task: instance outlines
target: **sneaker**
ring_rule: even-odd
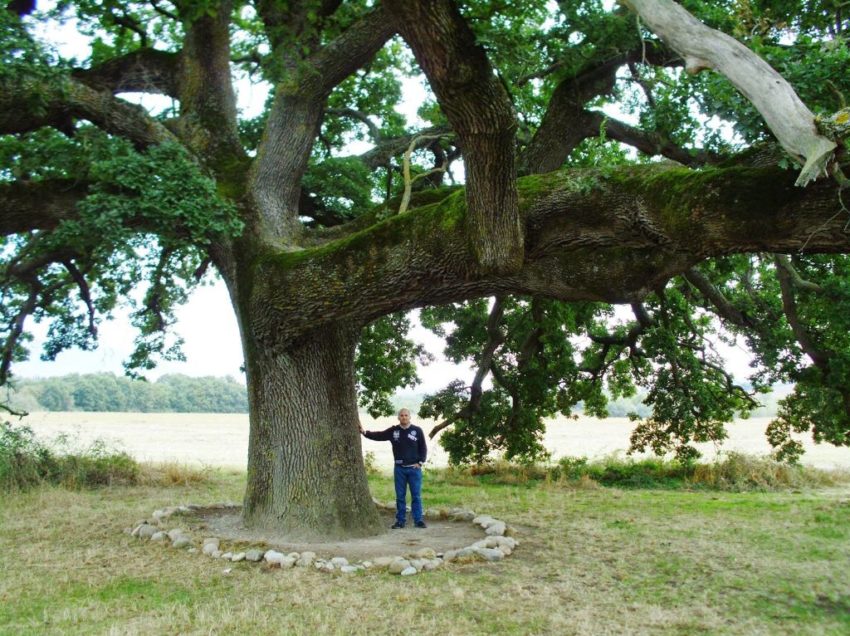
[[[391,527],[391,529],[402,529],[405,527],[403,523],[400,523],[396,521]]]
[[[427,528],[427,526],[425,522],[423,521],[418,521],[414,524],[416,528]]]

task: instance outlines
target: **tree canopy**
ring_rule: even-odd
[[[127,371],[144,372],[159,358],[181,355],[170,330],[176,308],[212,267],[226,282],[241,328],[252,423],[247,520],[291,519],[302,489],[336,488],[335,524],[350,528],[365,489],[343,504],[341,481],[309,480],[328,455],[343,464],[356,443],[356,385],[367,407],[385,413],[394,387],[415,382],[414,358],[423,354],[407,339],[405,310],[423,306],[423,323],[448,337],[447,356],[474,364],[474,378],[456,380],[425,401],[420,415],[438,418],[453,460],[479,459],[495,448],[520,459],[539,455],[543,418],[583,405],[604,415],[607,396],[629,396],[642,386],[654,411],[636,428],[632,446],[693,457],[691,442],[723,438],[723,423],[755,406],[757,393],[776,381],[796,384],[770,429],[770,439],[787,459],[801,452],[790,432],[805,431],[834,444],[850,444],[850,343],[848,339],[848,210],[840,195],[847,182],[842,169],[848,124],[848,18],[841,2],[777,0],[571,2],[302,0],[294,1],[152,0],[144,3],[83,0],[35,9],[12,2],[0,18],[0,227],[2,231],[0,384],[10,381],[11,364],[27,355],[27,320],[49,320],[48,359],[69,346],[94,347],[98,324],[123,300],[132,304],[139,337]],[[757,357],[749,391],[737,386],[711,343],[740,336]],[[42,26],[70,17],[91,48],[84,59],[66,59],[42,40]],[[241,117],[237,94],[250,82],[269,89],[264,109],[254,118]],[[404,82],[418,77],[428,84],[415,122],[399,112]],[[613,304],[629,307],[633,319],[623,320]],[[163,95],[155,107],[138,94]]]

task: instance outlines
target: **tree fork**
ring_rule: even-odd
[[[399,31],[413,51],[453,129],[458,135],[465,158],[468,212],[466,223],[471,247],[481,270],[488,273],[507,273],[517,271],[522,267],[524,248],[523,227],[520,215],[516,186],[515,139],[517,124],[513,106],[504,87],[495,75],[483,48],[476,43],[474,35],[452,0],[386,0],[385,5],[394,16]]]

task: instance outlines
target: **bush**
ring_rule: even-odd
[[[5,490],[22,490],[37,484],[44,480],[47,475],[53,474],[56,470],[56,461],[51,451],[37,440],[31,428],[26,426],[14,427],[9,422],[0,422],[0,487]]]
[[[563,457],[553,464],[516,464],[503,461],[493,461],[466,467],[450,467],[439,473],[438,481],[461,485],[473,485],[478,481],[491,484],[520,485],[536,481],[545,481],[554,485],[575,488],[591,488],[600,486],[624,488],[663,488],[667,489],[696,488],[729,491],[762,491],[809,487],[822,487],[850,481],[850,472],[825,471],[803,466],[785,464],[769,458],[762,458],[729,452],[712,463],[696,464],[658,458],[634,459],[614,455],[591,461],[585,457]]]
[[[16,426],[4,421],[0,426],[0,489],[7,491],[23,490],[44,483],[74,488],[81,488],[116,485],[130,485],[138,483],[141,473],[139,464],[128,454],[109,449],[103,441],[95,441],[90,447],[79,450],[72,448],[68,437],[59,437],[54,449],[39,440],[29,426]]]
[[[794,464],[779,462],[769,458],[762,458],[734,452],[725,453],[724,459],[708,464],[696,464],[689,478],[689,483],[719,490],[744,491],[767,491],[792,488],[832,486],[849,479],[847,473],[836,471],[826,471]]]
[[[368,476],[373,476],[381,474],[381,470],[379,468],[377,464],[377,459],[375,453],[372,451],[367,451],[364,455],[364,463],[366,472]]]

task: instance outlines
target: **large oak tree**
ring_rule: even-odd
[[[847,298],[845,259],[828,255],[850,252],[846,210],[840,198],[841,115],[819,126],[793,90],[741,42],[801,73],[804,100],[833,113],[847,85],[842,73],[811,82],[812,69],[829,69],[847,59],[846,20],[828,3],[761,2],[689,3],[715,30],[693,25],[668,1],[626,3],[642,16],[595,2],[500,2],[493,0],[274,1],[162,0],[134,3],[82,0],[42,15],[12,2],[2,18],[0,215],[3,341],[0,383],[9,381],[11,364],[26,355],[26,319],[51,319],[47,357],[69,346],[94,347],[97,323],[122,298],[135,299],[139,338],[129,369],[149,369],[157,356],[180,355],[168,335],[174,310],[210,266],[224,279],[240,326],[250,406],[250,443],[244,521],[304,536],[366,535],[380,530],[364,472],[358,429],[358,383],[375,409],[409,372],[386,373],[386,352],[408,355],[399,311],[436,306],[425,318],[434,328],[455,319],[454,357],[472,359],[479,369],[469,388],[454,385],[426,403],[424,411],[456,427],[456,452],[473,456],[483,435],[532,449],[540,417],[584,401],[601,409],[600,379],[608,373],[616,390],[627,391],[627,374],[647,384],[655,412],[633,441],[659,449],[717,436],[721,422],[753,401],[706,352],[707,311],[746,334],[764,361],[804,387],[773,431],[780,445],[791,428],[810,427],[834,443],[848,443],[847,333],[837,307]],[[63,11],[76,16],[81,34],[91,36],[91,56],[82,62],[63,59],[38,43],[31,33]],[[420,111],[428,126],[415,130],[395,111],[403,67],[423,73],[434,96]],[[266,108],[255,120],[240,119],[234,87],[254,79],[270,87]],[[697,109],[738,124],[737,148],[715,133],[700,137]],[[636,321],[609,332],[603,329],[608,303],[631,303]],[[608,117],[598,107],[618,99],[632,102],[638,126]],[[170,107],[146,110],[124,96],[141,92],[167,96]],[[354,156],[344,149],[357,137],[370,139],[370,149]],[[589,346],[579,355],[567,336],[587,332]],[[759,99],[762,77],[779,86],[773,99]],[[722,75],[684,77],[682,69],[718,68]],[[798,188],[792,162],[805,164],[801,184],[830,175]],[[442,187],[463,165],[464,185]],[[485,393],[482,381],[490,373],[496,389]],[[818,65],[800,61],[817,48]],[[674,37],[688,23],[692,37]]]

